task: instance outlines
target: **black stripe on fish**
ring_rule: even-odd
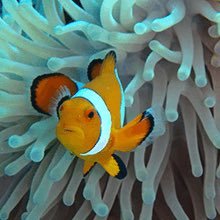
[[[58,103],[57,108],[56,106],[56,110],[58,118],[60,118],[59,115],[59,109],[62,104],[66,101],[70,99],[70,96],[64,96]]]

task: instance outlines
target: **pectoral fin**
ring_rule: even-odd
[[[59,73],[50,73],[52,74],[47,74],[41,75],[34,79],[31,86],[30,91],[31,89],[31,99],[32,105],[38,112],[49,115],[56,113],[56,111],[52,111],[53,107],[56,109],[57,106],[52,106],[54,105],[58,105],[60,101],[64,98],[67,98],[67,96],[71,96],[77,92],[78,91],[78,87],[76,82],[75,82],[67,76],[63,74]]]
[[[95,162],[87,161],[84,162],[83,173],[84,177],[87,175],[94,166],[95,164]]]
[[[100,163],[100,164],[109,174],[110,175],[117,178],[118,179],[123,179],[127,174],[127,170],[125,165],[119,156],[118,156],[114,154],[107,160],[104,160],[98,163]]]
[[[166,127],[165,128],[166,122],[163,108],[160,106],[155,106],[153,107],[148,109],[141,114],[136,117],[120,130],[113,131],[114,149],[118,151],[127,152],[132,150],[138,146],[145,140],[147,144],[151,144],[156,138],[164,134]]]

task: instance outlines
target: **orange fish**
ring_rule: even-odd
[[[152,141],[158,134],[157,127],[164,123],[161,112],[161,109],[157,112],[152,108],[145,111],[123,127],[125,110],[124,99],[124,95],[121,83],[116,70],[116,56],[115,52],[111,51],[102,59],[93,60],[89,65],[88,70],[88,77],[90,81],[84,86],[62,74],[49,74],[38,77],[34,80],[31,89],[31,98],[33,107],[41,113],[58,116],[58,121],[56,129],[56,134],[58,139],[69,151],[85,161],[84,164],[83,173],[87,174],[96,163],[100,164],[111,176],[121,179],[125,177],[127,173],[126,167],[120,157],[113,153],[116,151],[128,152],[140,145],[143,141]]]

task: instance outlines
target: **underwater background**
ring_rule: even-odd
[[[220,168],[219,163],[220,129],[220,2],[216,0],[82,0],[78,1],[66,0],[1,0],[0,4],[1,8],[0,29],[0,203],[0,220],[12,219],[33,220],[41,219],[54,220],[58,219],[89,220],[119,219],[128,220],[136,219],[145,220],[169,220],[176,219],[180,220],[191,219],[199,220],[220,218]],[[163,105],[167,121],[166,132],[151,145],[142,145],[133,152],[120,154],[128,169],[128,176],[123,180],[118,180],[108,176],[100,166],[96,166],[85,179],[82,173],[82,161],[69,154],[56,139],[55,134],[56,119],[42,115],[33,108],[30,101],[30,87],[33,79],[42,74],[60,72],[82,82],[87,82],[87,67],[90,61],[97,58],[102,58],[111,50],[115,50],[118,59],[117,68],[125,90],[126,116],[127,122],[150,106]]]

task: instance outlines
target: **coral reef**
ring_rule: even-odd
[[[0,219],[21,219],[25,220],[50,219],[71,219],[75,220],[92,219],[161,219],[165,220],[176,219],[216,219],[220,212],[220,169],[218,153],[220,146],[220,40],[220,2],[212,0],[82,0],[76,2],[69,0],[2,0],[0,24],[0,173],[1,177],[0,202]],[[87,64],[95,58],[101,58],[112,49],[116,51],[118,59],[117,70],[125,88],[126,108],[126,117],[128,121],[148,107],[157,105],[164,106],[167,123],[166,132],[151,145],[138,147],[135,151],[128,154],[121,154],[122,159],[128,165],[128,176],[122,181],[114,179],[105,174],[101,167],[96,166],[85,179],[82,174],[82,161],[69,154],[56,139],[54,130],[56,123],[56,118],[43,116],[32,108],[30,100],[30,84],[36,76],[46,73],[61,72],[81,82],[87,82]]]

